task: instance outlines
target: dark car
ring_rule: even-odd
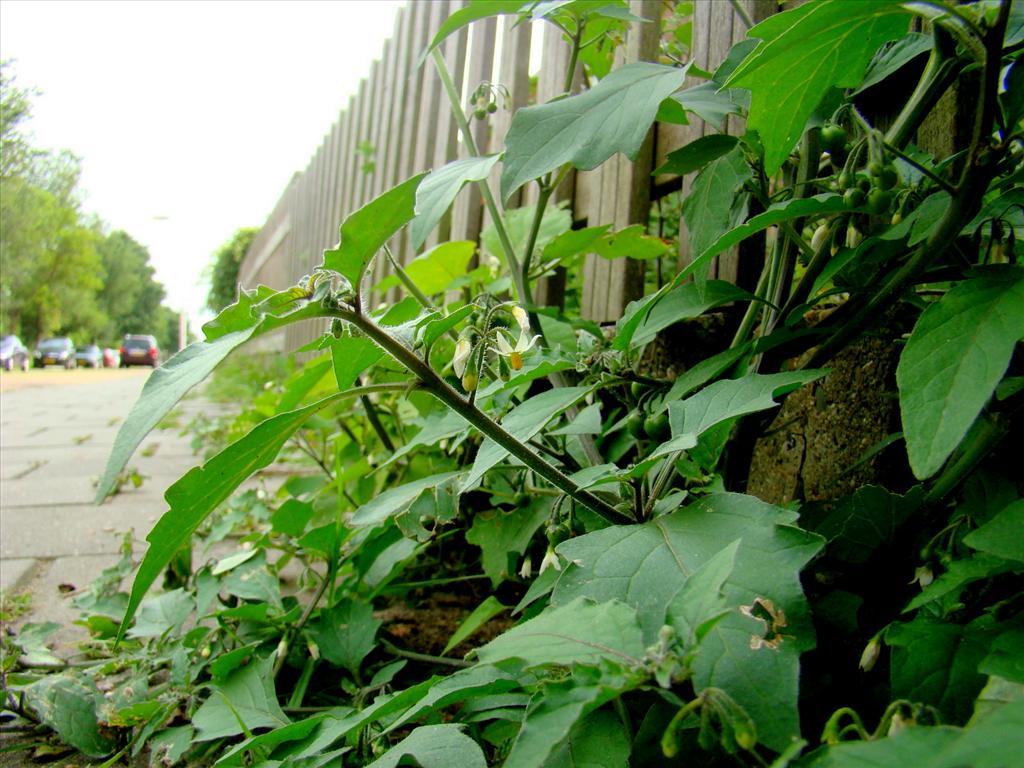
[[[46,339],[40,343],[35,350],[34,361],[35,367],[44,367],[48,365],[60,365],[70,370],[76,366],[75,347],[71,339],[64,337]]]
[[[160,354],[155,337],[151,335],[126,335],[120,349],[120,367],[128,367],[132,365],[147,365],[155,368],[159,363]]]
[[[91,368],[100,368],[103,364],[103,352],[97,345],[93,344],[76,351],[75,358],[78,365],[84,365]]]
[[[18,337],[14,335],[9,335],[0,339],[0,364],[4,370],[11,371],[17,367],[24,371],[28,370],[30,357],[28,349],[22,343]]]

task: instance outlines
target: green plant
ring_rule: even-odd
[[[1007,2],[964,4],[818,1],[773,16],[753,29],[702,86],[682,89],[686,68],[638,61],[610,71],[586,92],[516,112],[502,156],[480,156],[437,46],[449,33],[490,14],[515,13],[555,24],[572,46],[571,63],[589,59],[631,19],[623,7],[599,4],[474,3],[452,15],[430,45],[470,156],[404,182],[346,218],[321,267],[288,290],[250,289],[204,328],[206,336],[154,372],[117,439],[99,495],[104,498],[141,439],[179,399],[245,341],[302,319],[330,320],[307,363],[248,401],[228,444],[173,485],[129,593],[118,592],[114,573],[87,608],[100,659],[85,672],[17,679],[25,707],[86,755],[135,754],[147,745],[156,760],[225,765],[400,765],[726,764],[897,765],[1010,764],[1023,717],[1021,486],[1001,450],[1019,431],[1024,278],[1013,248],[1020,225],[1020,12]],[[682,207],[693,257],[686,268],[631,305],[609,332],[558,307],[533,306],[533,283],[559,266],[573,271],[587,252],[607,258],[661,258],[670,246],[638,225],[616,233],[603,223],[574,231],[548,200],[571,168],[594,168],[618,152],[634,156],[654,119],[685,120],[689,113],[715,123],[728,113],[747,117],[744,136],[708,135],[673,152],[658,173],[698,173]],[[888,488],[866,482],[817,504],[799,498],[785,508],[736,491],[752,480],[750,454],[783,397],[808,395],[815,409],[842,350],[876,335],[901,348],[895,378],[903,433],[863,449],[869,455],[904,440],[910,477]],[[494,226],[481,243],[494,262],[469,270],[474,244],[442,243],[375,288],[363,278],[401,227],[420,245],[465,184],[482,182],[500,162],[502,199],[527,182],[540,187],[536,206],[506,213],[484,182],[481,189]],[[668,328],[724,307],[731,339],[672,379],[641,368],[643,351]],[[976,75],[980,83],[964,146],[936,158],[910,140],[950,86]],[[876,126],[861,93],[927,53],[929,63],[888,129]],[[205,527],[211,541],[239,535],[237,551],[197,566],[176,588],[149,596],[153,583]],[[753,292],[706,277],[709,260],[733,246],[760,243],[765,266]],[[273,461],[298,469],[272,497],[237,489]],[[400,285],[408,296],[394,305],[374,307],[375,292]],[[393,623],[413,606],[424,616],[409,632]],[[931,36],[907,33],[914,16],[931,24]],[[453,651],[467,637],[476,645],[460,660]],[[462,610],[445,612],[441,593]]]

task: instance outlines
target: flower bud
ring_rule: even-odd
[[[863,671],[868,672],[873,668],[881,654],[881,645],[876,636],[869,641],[864,650],[860,659],[859,666]]]

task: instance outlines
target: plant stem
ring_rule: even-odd
[[[504,220],[485,178],[477,182],[483,199],[491,215],[493,224],[505,255],[506,265],[510,274],[517,300],[525,302],[528,298],[522,279],[522,272],[512,244],[504,224]],[[455,87],[442,55],[438,49],[434,49],[431,54],[461,133],[469,155],[473,157],[479,157],[480,153],[461,105],[461,98]]]
[[[305,608],[297,623],[289,634],[285,636],[285,642],[290,644],[290,638],[298,637],[333,579],[333,570],[321,578],[321,582],[309,603]],[[283,667],[288,654],[287,650],[276,657],[271,676],[275,679]]]
[[[748,30],[755,25],[749,13],[739,0],[729,0],[732,6],[734,11]]]
[[[389,652],[397,656],[408,659],[427,663],[462,668],[468,668],[473,666],[473,663],[458,659],[428,655],[399,648],[387,640],[382,638],[381,643]]]
[[[613,524],[627,524],[633,522],[629,517],[590,492],[580,488],[562,471],[550,464],[472,404],[468,402],[411,350],[392,337],[368,317],[355,311],[350,307],[340,306],[332,310],[333,314],[353,324],[399,363],[405,367],[422,382],[424,388],[536,473],[550,483],[572,497],[579,503]]]
[[[956,44],[949,32],[937,25],[933,29],[933,48],[924,72],[914,92],[885,135],[884,142],[902,150],[910,140],[925,117],[932,109],[937,101],[950,86],[959,74],[961,66],[956,55]]]

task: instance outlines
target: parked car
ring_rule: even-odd
[[[91,368],[99,368],[103,363],[103,354],[101,349],[95,344],[91,344],[80,350],[76,350],[75,357],[77,365],[84,365]]]
[[[15,368],[19,368],[24,371],[28,371],[30,355],[28,349],[22,343],[18,337],[14,335],[9,335],[0,339],[0,365],[7,371],[11,371]]]
[[[44,367],[48,365],[61,365],[67,369],[73,369],[76,365],[75,354],[76,350],[71,339],[64,337],[45,339],[36,348],[34,356],[34,367]]]
[[[147,365],[154,368],[158,366],[160,355],[155,337],[151,335],[125,335],[120,350],[120,367],[128,367],[132,365]]]
[[[103,366],[106,368],[117,368],[120,364],[121,358],[118,350],[111,348],[103,348]]]

